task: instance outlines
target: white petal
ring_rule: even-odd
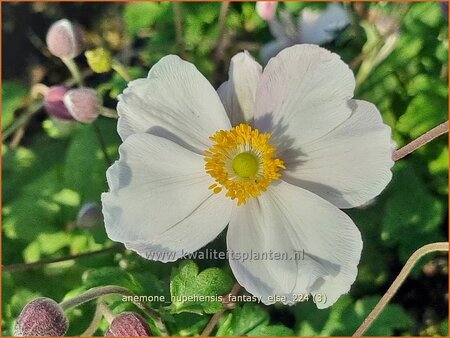
[[[255,126],[262,131],[272,133],[271,143],[278,148],[279,156],[288,149],[297,151],[302,144],[312,141],[326,134],[348,118],[352,110],[347,101],[353,96],[355,81],[352,72],[339,56],[315,45],[297,45],[285,49],[269,61],[261,77],[257,91],[256,102]]]
[[[208,188],[213,179],[205,173],[203,157],[185,149],[173,142],[150,134],[143,133],[129,136],[120,148],[120,159],[108,169],[107,175],[110,191],[102,195],[102,199],[106,230],[112,240],[129,244],[145,242],[155,246],[159,244],[168,248],[176,248],[178,244],[170,242],[165,233],[172,227],[179,229],[185,226],[197,229],[206,223],[198,224],[192,227],[192,222],[200,222],[202,211],[205,215],[205,220],[211,220],[210,211],[210,206],[216,199],[210,199],[213,193]],[[212,239],[211,231],[218,235],[223,228],[224,224],[222,220],[217,219],[209,225],[213,228],[205,232],[195,233],[185,229],[191,235],[186,239],[190,239],[196,244],[205,244]],[[217,217],[222,217],[225,211],[220,208],[217,213]]]
[[[335,37],[335,32],[341,30],[350,23],[348,14],[346,10],[342,8],[342,6],[336,3],[330,3],[323,12],[314,11],[307,9],[303,10],[299,18],[299,31],[301,43],[307,43],[320,45],[330,41]]]
[[[134,242],[125,243],[127,248],[135,251],[144,258],[166,262],[174,261],[182,257],[199,249],[216,238],[228,224],[230,219],[233,202],[222,194],[213,194],[195,210],[185,218],[171,227],[169,227],[159,234],[147,240],[141,240]]]
[[[229,72],[229,80],[222,84],[218,89],[218,93],[233,125],[246,122],[251,122],[254,117],[255,100],[256,90],[262,72],[262,68],[247,51],[236,54],[231,60]]]
[[[230,258],[230,265],[238,282],[255,296],[261,296],[265,305],[275,302],[268,297],[274,295],[286,297],[284,303],[293,303],[296,295],[312,294],[322,294],[325,301],[317,307],[327,307],[333,304],[340,295],[348,292],[357,275],[357,268],[362,248],[360,232],[348,216],[330,203],[308,191],[284,182],[273,185],[263,194],[256,199],[249,200],[246,205],[233,210],[227,237],[228,249],[238,252],[279,252],[285,252],[290,256],[283,260],[242,260]],[[305,252],[295,259],[294,252]]]
[[[347,208],[362,205],[378,195],[390,181],[392,176],[391,169],[394,163],[392,159],[391,129],[383,123],[380,113],[374,105],[366,101],[350,100],[355,107],[351,116],[334,130],[316,141],[303,145],[297,153],[293,152],[284,158],[287,169],[283,173],[284,180],[309,190],[326,199],[340,208]]]
[[[215,90],[202,74],[191,64],[182,60],[177,56],[170,55],[163,58],[150,70],[148,78],[135,80],[129,83],[128,87],[120,97],[117,109],[119,114],[118,131],[123,141],[130,135],[136,133],[150,133],[170,139],[186,148],[201,154],[212,144],[208,138],[218,130],[231,128],[230,122]]]

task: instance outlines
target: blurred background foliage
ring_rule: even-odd
[[[59,59],[51,56],[45,48],[45,34],[50,24],[64,16],[84,26],[89,48],[103,46],[125,65],[133,78],[141,77],[164,55],[175,53],[194,63],[216,88],[226,79],[230,57],[245,48],[258,59],[261,47],[273,39],[267,23],[257,15],[254,3],[230,3],[222,29],[220,23],[221,3],[181,3],[177,9],[172,3],[4,3],[2,14],[3,43],[2,130],[6,130],[28,113],[35,103],[30,97],[30,90],[34,84],[58,85],[71,77]],[[90,202],[100,203],[100,194],[107,189],[105,174],[108,165],[98,139],[100,134],[110,159],[116,159],[120,140],[116,132],[116,120],[101,117],[91,125],[75,124],[68,126],[50,118],[41,108],[36,110],[24,127],[4,139],[2,145],[2,266],[80,254],[112,247],[101,225],[88,229],[77,226],[77,214],[84,204]],[[422,245],[436,241],[446,241],[448,230],[448,140],[446,135],[421,148],[395,165],[393,180],[383,194],[366,206],[347,211],[363,233],[364,247],[357,280],[350,292],[329,309],[317,310],[311,301],[291,306],[274,305],[269,307],[251,303],[240,304],[223,316],[215,332],[219,335],[351,335],[394,279],[409,256]],[[358,84],[355,96],[375,103],[392,129],[394,138],[400,147],[448,118],[448,21],[440,3],[344,3],[352,23],[325,47],[339,54],[354,70]],[[133,253],[114,248],[104,253],[32,268],[7,270],[2,273],[2,334],[11,336],[15,320],[24,305],[37,296],[45,296],[60,301],[94,286],[118,283],[142,295],[169,295],[179,289],[168,286],[190,276],[191,292],[210,294],[226,293],[232,286],[232,274],[226,261],[204,261],[164,264],[144,260]],[[448,264],[446,255],[430,255],[423,259],[367,334],[374,335],[448,335]],[[212,314],[222,307],[199,304],[175,304],[154,302],[153,307],[163,309],[170,332],[174,335],[199,335]],[[82,54],[75,60],[86,73],[86,82],[102,95],[105,106],[114,109],[117,95],[125,88],[126,82],[117,73],[91,74]],[[70,322],[69,335],[79,335],[88,325],[95,310],[92,301],[68,312]],[[295,19],[304,8],[322,10],[326,3],[279,3],[278,12],[285,11]],[[224,282],[207,288],[195,277],[199,271],[212,267],[221,269],[207,270],[208,278],[221,278]],[[116,313],[135,308],[133,304],[120,302],[120,297],[109,297],[110,308]],[[225,249],[225,237],[223,233],[208,248]],[[107,324],[103,321],[96,333],[102,336]]]

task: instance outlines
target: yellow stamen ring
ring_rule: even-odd
[[[248,124],[241,124],[228,131],[220,130],[209,138],[215,143],[212,147],[205,151],[205,171],[214,178],[216,182],[209,187],[215,193],[220,193],[224,187],[227,189],[226,195],[232,199],[238,199],[238,205],[245,204],[248,197],[255,197],[260,196],[261,192],[266,191],[272,180],[278,180],[281,176],[278,169],[285,168],[283,161],[274,157],[276,150],[269,142],[271,135],[268,133],[261,133],[256,129],[252,129]]]

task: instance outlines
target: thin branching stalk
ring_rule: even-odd
[[[362,336],[366,331],[372,324],[380,314],[388,303],[396,293],[407,277],[412,269],[419,260],[421,258],[425,255],[432,252],[441,251],[449,251],[449,242],[438,242],[436,243],[428,244],[420,248],[413,253],[404,266],[389,288],[374,308],[361,325],[355,332],[352,336]]]
[[[221,310],[221,311],[213,315],[204,330],[202,331],[201,336],[210,336],[211,333],[214,329],[220,319],[224,314],[226,310]],[[235,283],[231,291],[230,290],[230,295],[234,295],[233,296],[237,295],[237,294],[241,288],[241,286],[237,283]]]
[[[112,313],[108,307],[105,302],[103,302],[100,298],[98,306],[100,311],[100,312],[109,324],[110,326],[116,316]]]
[[[181,4],[176,1],[172,3],[172,4],[174,15],[174,20],[176,39],[177,46],[179,54],[184,57],[184,52],[185,52],[184,48],[183,27]]]
[[[95,251],[88,252],[74,255],[66,256],[57,258],[47,259],[29,263],[19,263],[3,266],[2,269],[3,272],[24,271],[34,268],[41,267],[45,265],[78,259],[92,256],[107,253],[119,251],[125,248],[120,244],[113,245],[115,246]]]
[[[71,58],[60,58],[69,70],[72,76],[80,88],[84,86],[84,83],[83,78],[77,65],[73,59]]]
[[[223,58],[227,39],[226,38],[226,33],[225,28],[226,20],[228,13],[230,5],[230,2],[226,1],[224,1],[221,6],[218,21],[218,39],[216,44],[215,53],[215,60],[220,62]]]
[[[448,133],[449,126],[448,125],[448,121],[443,123],[430,130],[416,139],[411,142],[393,153],[392,160],[396,161],[406,156],[425,144],[446,133]]]
[[[106,144],[102,136],[100,129],[96,123],[95,121],[93,124],[93,128],[94,130],[98,141],[102,152],[104,156],[105,161],[108,166],[111,166],[112,162],[112,161],[109,155],[108,154]]]
[[[98,299],[95,312],[93,317],[88,327],[80,336],[83,337],[92,337],[97,330],[100,324],[101,320],[103,316],[100,299],[99,301]]]
[[[111,67],[114,71],[118,73],[124,80],[128,82],[132,81],[132,78],[126,67],[121,63],[117,60],[113,60]]]

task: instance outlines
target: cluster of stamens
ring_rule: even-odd
[[[248,197],[256,197],[266,190],[272,181],[280,178],[279,168],[285,168],[283,161],[274,157],[276,150],[269,142],[271,135],[268,133],[261,133],[257,130],[246,124],[241,124],[228,131],[221,130],[217,132],[209,138],[215,143],[212,147],[205,151],[205,171],[215,179],[215,183],[208,187],[215,193],[220,193],[223,188],[227,189],[226,195],[232,199],[237,199],[238,205],[245,204]]]

